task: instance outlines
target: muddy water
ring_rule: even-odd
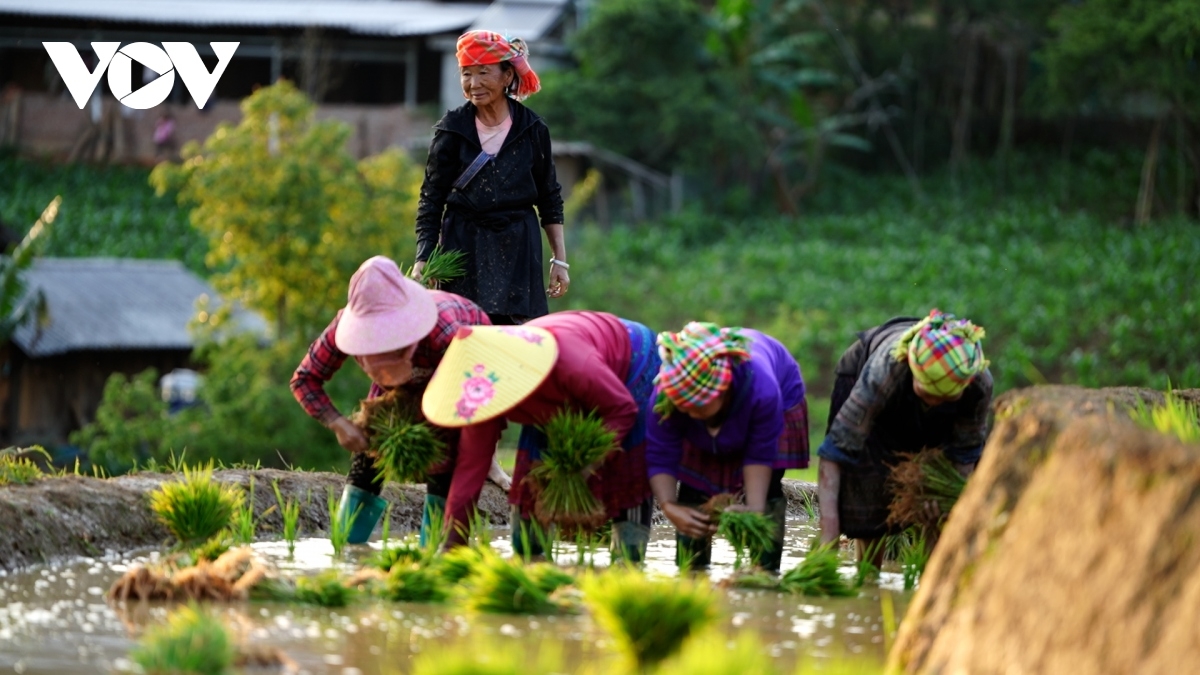
[[[616,659],[603,632],[587,617],[513,617],[469,615],[450,607],[368,601],[338,610],[259,603],[215,607],[243,643],[280,648],[304,673],[359,674],[407,673],[414,656],[430,649],[479,649],[482,644],[539,653],[549,649],[563,657],[570,671],[583,664],[589,672],[614,672]],[[111,607],[102,597],[113,581],[131,564],[156,559],[157,552],[124,558],[82,559],[0,576],[0,673],[60,673],[135,672],[127,654],[146,625],[161,622],[169,606]],[[902,591],[899,575],[884,572],[879,587],[870,586],[854,599],[815,599],[758,591],[728,591],[721,614],[721,630],[729,636],[753,629],[785,673],[799,662],[853,657],[858,664],[881,664],[885,648],[880,606],[880,594],[891,595],[901,616],[910,596]],[[254,548],[276,566],[295,575],[330,567],[331,547],[326,539],[307,539],[299,542],[294,558],[289,560],[283,542],[260,542]],[[650,543],[648,569],[674,575],[674,543],[667,528],[656,528],[658,536]],[[783,569],[797,564],[814,532],[803,520],[790,523]],[[732,572],[733,552],[722,540],[716,543],[709,577],[719,580]],[[372,549],[359,547],[342,564],[348,569]],[[495,548],[509,552],[507,533],[497,530]],[[564,546],[559,561],[575,561],[574,547]],[[844,555],[844,575],[854,574],[849,557]],[[597,552],[595,565],[607,565],[607,554]]]

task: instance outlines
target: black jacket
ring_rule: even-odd
[[[466,276],[444,284],[443,289],[473,300],[489,313],[535,318],[548,313],[543,280],[541,226],[563,222],[563,203],[554,165],[548,128],[540,116],[514,100],[509,101],[512,126],[499,152],[478,173],[463,190],[452,189],[453,184],[482,150],[475,125],[476,107],[469,102],[445,115],[435,126],[417,211],[417,260],[425,260],[439,240],[445,250],[462,250],[467,256]]]

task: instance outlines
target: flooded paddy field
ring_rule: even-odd
[[[253,649],[278,649],[294,664],[293,672],[349,675],[408,673],[414,657],[431,649],[480,649],[482,645],[529,651],[531,657],[551,649],[571,671],[611,672],[617,669],[617,655],[611,648],[609,636],[586,614],[571,616],[505,616],[468,613],[451,602],[444,605],[393,603],[365,597],[348,607],[336,609],[255,601],[208,606],[211,611],[222,617],[240,642]],[[109,587],[131,564],[156,561],[160,553],[144,551],[136,555],[78,559],[30,568],[0,576],[0,672],[77,674],[103,672],[137,672],[128,655],[146,626],[161,623],[174,604],[111,604],[104,597]],[[886,646],[880,596],[887,593],[901,617],[910,595],[902,589],[901,575],[884,571],[878,584],[865,585],[858,598],[812,598],[766,591],[731,589],[723,592],[718,630],[732,639],[746,630],[755,632],[782,672],[790,672],[798,662],[853,659],[854,663],[868,666],[882,664]],[[341,560],[334,560],[328,539],[302,539],[290,559],[284,542],[258,542],[252,548],[285,575],[306,575],[335,566],[351,571],[382,542],[350,548]],[[648,550],[647,571],[675,575],[674,541],[669,528],[659,526]],[[783,570],[798,564],[815,532],[805,518],[792,518],[789,523]],[[716,540],[708,576],[716,583],[733,572],[734,551],[722,540]],[[504,555],[511,555],[508,531],[496,530],[492,546]],[[556,558],[565,565],[576,560],[575,548],[563,543]],[[854,569],[849,552],[843,552],[843,576],[853,577]],[[595,567],[608,566],[607,552],[595,553]]]

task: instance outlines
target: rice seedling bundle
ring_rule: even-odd
[[[192,559],[197,562],[203,560],[214,561],[224,554],[232,547],[233,543],[229,538],[222,536],[225,533],[220,533],[199,546],[192,549],[190,555]]]
[[[565,410],[554,415],[541,430],[547,435],[547,447],[541,452],[541,463],[534,466],[527,477],[536,496],[534,515],[542,524],[556,523],[566,535],[579,530],[593,532],[608,520],[605,508],[588,487],[586,472],[603,462],[616,448],[616,436],[594,412],[582,413]]]
[[[447,586],[452,586],[467,578],[474,572],[475,566],[483,560],[485,554],[476,548],[468,546],[459,546],[435,558],[430,564],[430,568],[438,574]]]
[[[778,590],[780,583],[779,578],[772,574],[756,568],[746,570],[739,570],[721,582],[720,586],[756,590]]]
[[[273,481],[273,488],[283,523],[283,535],[287,545],[289,558],[293,556],[299,528],[299,520],[300,504],[295,500],[283,498],[277,481]]]
[[[463,276],[466,270],[466,254],[461,251],[445,251],[438,245],[433,250],[421,272],[421,281],[429,288],[436,288],[443,283]]]
[[[164,624],[150,626],[130,655],[131,659],[150,675],[220,675],[231,672],[236,653],[234,642],[229,631],[220,620],[208,615],[197,607],[189,605],[180,608],[168,615]]]
[[[505,560],[494,554],[483,554],[482,559],[473,566],[473,571],[464,581],[462,597],[467,608],[484,613],[513,614],[558,614],[562,608],[549,597],[558,580],[548,572],[527,567],[517,560]]]
[[[727,637],[716,632],[703,634],[688,642],[678,655],[667,662],[658,672],[664,673],[676,673],[690,675],[741,675],[749,673],[756,675],[773,675],[777,672],[768,650],[764,648],[762,642],[753,632],[745,631],[739,633],[736,641],[730,647]]]
[[[1131,411],[1131,416],[1139,426],[1173,436],[1186,443],[1200,443],[1200,409],[1168,391],[1163,403],[1149,408],[1140,399],[1138,406]]]
[[[329,537],[333,552],[333,557],[340,557],[349,539],[351,526],[358,515],[361,506],[345,518],[339,517],[340,500],[330,487],[327,496],[327,506],[329,517]]]
[[[316,575],[300,577],[296,581],[294,598],[296,602],[324,607],[345,607],[352,601],[356,594],[355,589],[347,586],[339,573],[332,569],[328,569]]]
[[[20,455],[31,452],[43,455],[48,461],[52,458],[42,446],[35,445],[25,448],[11,447],[0,451],[0,485],[7,485],[11,484],[28,485],[43,477],[43,472],[33,461]]]
[[[237,487],[216,482],[212,476],[212,463],[206,466],[191,469],[183,468],[183,479],[164,483],[149,495],[150,505],[157,517],[175,536],[183,545],[206,541],[229,527],[235,512],[243,505],[243,494]]]
[[[585,601],[598,623],[612,635],[618,646],[639,672],[644,672],[676,653],[688,638],[713,623],[716,617],[716,597],[709,585],[686,579],[654,580],[635,570],[611,570],[603,574],[593,576],[584,584]]]
[[[457,649],[452,647],[432,644],[422,649],[422,653],[414,659],[412,675],[531,675],[541,673],[566,673],[574,671],[564,665],[562,650],[555,644],[543,643],[533,655],[515,641],[477,635],[473,640],[471,649]]]
[[[844,580],[839,571],[839,558],[837,549],[829,544],[812,548],[805,558],[798,566],[787,572],[780,578],[779,587],[786,592],[818,597],[852,597],[857,595],[857,591]]]
[[[385,598],[393,601],[426,603],[446,601],[450,594],[450,590],[438,572],[418,563],[404,563],[392,568],[381,592]]]
[[[367,435],[370,451],[376,458],[376,466],[385,480],[401,483],[424,482],[430,466],[444,459],[447,445],[442,433],[427,423],[420,409],[420,396],[403,389],[396,389],[380,397],[363,401],[355,420]]]
[[[728,540],[735,549],[735,568],[740,567],[742,560],[748,556],[754,564],[758,564],[761,554],[774,550],[776,523],[761,512],[723,510],[718,517],[718,535]]]
[[[893,467],[888,480],[893,496],[889,508],[888,524],[894,526],[906,526],[912,524],[922,524],[934,526],[952,510],[966,484],[966,479],[954,466],[939,448],[928,448],[916,453],[904,454],[902,461]],[[930,502],[936,503],[941,516],[933,519],[926,506]]]
[[[386,572],[391,570],[397,565],[424,561],[425,551],[414,545],[406,542],[398,546],[383,548],[364,561],[364,565],[376,568]]]

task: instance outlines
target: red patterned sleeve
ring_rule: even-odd
[[[308,352],[294,373],[289,385],[295,398],[309,415],[327,426],[339,417],[340,413],[324,390],[324,384],[330,380],[347,359],[347,355],[337,348],[334,336],[340,317],[340,312],[317,340],[312,343]]]

